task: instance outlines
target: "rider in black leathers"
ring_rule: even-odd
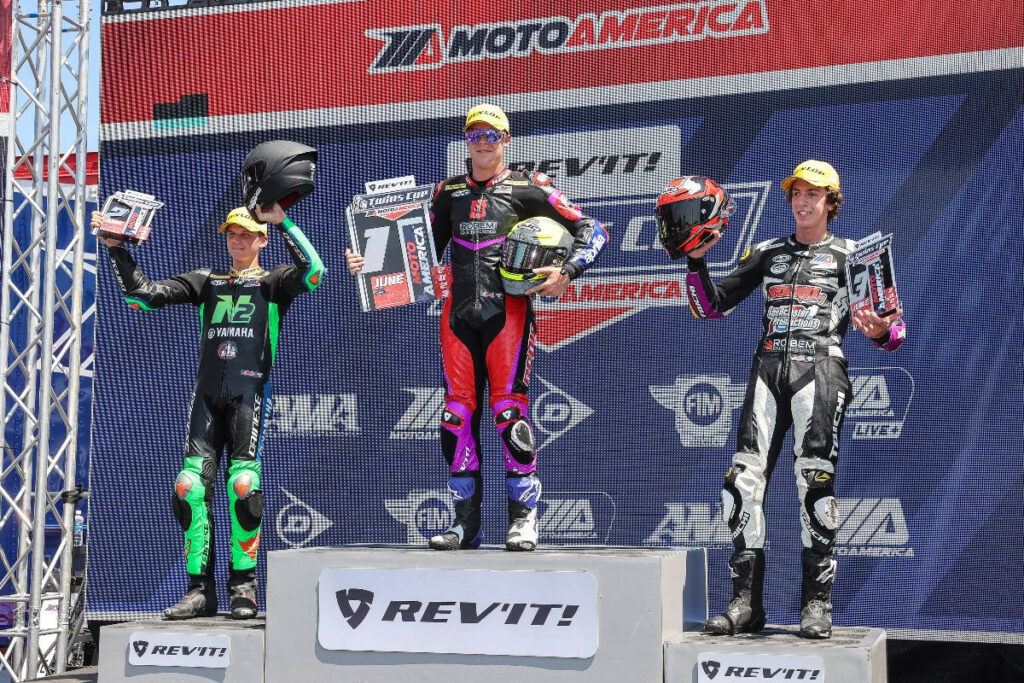
[[[797,223],[796,235],[759,243],[744,255],[739,266],[719,283],[712,282],[702,255],[715,243],[692,252],[688,261],[687,292],[693,314],[700,318],[722,318],[760,285],[766,297],[762,337],[758,344],[741,413],[736,452],[722,491],[723,514],[732,534],[735,550],[730,561],[735,596],[726,611],[705,624],[706,631],[718,634],[759,631],[765,624],[763,601],[765,522],[762,504],[766,488],[787,431],[793,427],[796,476],[800,506],[803,575],[801,635],[812,638],[827,638],[831,635],[830,594],[836,568],[834,553],[838,515],[834,484],[842,424],[851,389],[841,345],[851,319],[845,265],[855,242],[828,233],[827,222],[834,218],[842,201],[837,174],[829,165],[811,160],[800,165],[783,184]],[[907,329],[899,313],[885,318],[864,311],[852,321],[880,348],[893,351],[902,344]]]
[[[115,239],[106,239],[110,264],[128,303],[137,310],[151,311],[173,304],[191,304],[199,309],[201,329],[200,354],[195,391],[191,403],[184,465],[175,482],[173,512],[185,534],[185,562],[190,584],[183,599],[163,612],[167,619],[183,619],[217,614],[217,600],[214,579],[213,517],[212,510],[214,484],[223,448],[228,450],[227,492],[229,497],[231,573],[228,585],[233,619],[252,618],[257,614],[255,572],[263,511],[263,494],[260,483],[264,434],[270,406],[270,373],[273,364],[282,321],[294,297],[319,286],[324,267],[313,246],[276,204],[265,216],[276,223],[294,263],[263,270],[257,258],[267,239],[267,225],[253,220],[245,208],[233,209],[222,226],[235,267],[223,274],[204,268],[157,281],[149,280],[127,249]],[[102,223],[102,214],[93,215],[94,226]]]

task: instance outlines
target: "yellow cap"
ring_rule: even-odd
[[[506,115],[498,106],[489,104],[479,104],[470,109],[467,115],[463,131],[468,130],[471,125],[478,122],[482,122],[491,126],[497,130],[510,134],[509,123]]]
[[[840,182],[838,174],[834,168],[826,162],[810,159],[799,164],[794,170],[791,176],[782,181],[781,186],[782,190],[788,190],[797,179],[801,179],[815,186],[832,188],[840,190]]]
[[[267,224],[258,222],[254,220],[246,207],[238,207],[230,211],[224,223],[219,227],[219,232],[225,232],[230,224],[240,225],[239,226],[249,231],[267,234]]]

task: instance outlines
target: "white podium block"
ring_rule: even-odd
[[[268,552],[266,680],[270,681],[337,680],[402,682],[467,680],[470,676],[485,677],[491,683],[502,681],[663,680],[663,642],[701,624],[707,615],[706,556],[704,549],[657,550],[576,548],[515,553],[494,549],[440,552],[424,549],[351,547]]]
[[[883,683],[887,682],[886,635],[882,628],[834,627],[832,638],[823,640],[801,639],[796,626],[770,626],[760,633],[731,636],[714,636],[701,633],[688,633],[668,639],[665,645],[665,683],[729,683],[759,681],[797,681],[835,683]]]
[[[176,683],[220,681],[224,683],[264,683],[264,619],[233,621],[226,615],[216,617],[177,621],[152,620],[112,624],[101,629],[98,675],[97,683]]]

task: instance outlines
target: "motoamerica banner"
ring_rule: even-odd
[[[1020,639],[1024,598],[1006,578],[1023,550],[1024,481],[1005,464],[1024,449],[1019,383],[1006,379],[1024,352],[1020,301],[1005,284],[1024,280],[1018,236],[1024,210],[1000,184],[1024,172],[1024,70],[1002,50],[1024,43],[1019,17],[1008,2],[954,10],[907,3],[898,26],[889,26],[865,3],[839,2],[832,14],[798,19],[770,0],[757,6],[768,30],[725,36],[709,29],[699,38],[572,50],[540,47],[559,34],[529,27],[535,18],[563,17],[567,25],[648,22],[654,14],[598,2],[527,4],[499,8],[395,7],[358,3],[270,3],[104,19],[104,65],[148,100],[137,106],[104,92],[103,192],[129,186],[166,199],[155,232],[137,258],[153,278],[227,262],[217,227],[241,195],[233,173],[249,149],[266,138],[287,137],[317,147],[322,161],[319,189],[290,212],[328,263],[330,275],[313,295],[298,298],[286,316],[278,350],[264,464],[264,549],[367,542],[422,545],[450,519],[437,427],[443,403],[436,304],[360,314],[356,284],[345,272],[343,211],[367,180],[409,175],[426,184],[466,168],[460,129],[467,104],[490,98],[507,106],[513,131],[507,160],[543,172],[610,231],[611,240],[598,262],[555,303],[540,302],[530,410],[540,448],[542,543],[709,547],[711,609],[727,602],[729,534],[719,518],[719,489],[735,447],[736,422],[764,307],[760,291],[719,322],[693,320],[685,300],[685,264],[669,261],[658,246],[653,210],[657,190],[669,177],[701,172],[725,184],[739,209],[708,261],[716,278],[728,272],[752,243],[791,234],[794,217],[778,185],[803,158],[825,158],[838,167],[846,200],[832,231],[851,239],[892,232],[904,308],[910,339],[897,354],[884,353],[852,329],[844,345],[853,387],[838,460],[839,564],[834,600],[837,624],[877,626],[915,636]],[[94,614],[152,614],[178,599],[185,586],[179,529],[166,503],[179,465],[196,359],[196,312],[178,307],[144,315],[127,309],[106,267],[99,269],[98,345],[91,511],[89,610]],[[319,16],[301,50],[280,49],[281,62],[326,75],[318,88],[272,77],[250,64],[229,84],[206,67],[177,69],[175,36],[200,26],[221,26],[253,36],[272,19],[286,36],[308,12]],[[769,619],[795,624],[799,605],[799,524],[788,442],[767,493]],[[500,446],[487,419],[483,423],[485,543],[504,539],[505,511]],[[528,55],[453,60],[450,44],[493,23],[481,45],[496,47],[503,26],[531,45]],[[409,55],[435,23],[441,65],[407,70],[398,47],[384,60],[381,51],[403,39]],[[253,69],[282,86],[282,97],[252,98]],[[260,262],[286,263],[287,253],[274,235]],[[683,4],[710,20],[716,2]],[[746,2],[714,15],[735,24]],[[223,563],[227,524],[218,525],[218,561]],[[231,62],[222,47],[197,53]]]

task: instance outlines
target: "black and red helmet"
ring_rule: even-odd
[[[729,217],[735,212],[735,204],[726,191],[712,179],[703,176],[691,175],[670,181],[658,198],[656,212],[660,238],[663,248],[671,259],[678,259],[709,242],[714,236],[714,230],[723,231],[727,226]]]
[[[257,145],[247,156],[240,171],[243,181],[244,205],[252,213],[257,205],[269,210],[276,202],[284,209],[314,190],[317,153],[315,149],[299,143],[283,140],[274,140]]]

